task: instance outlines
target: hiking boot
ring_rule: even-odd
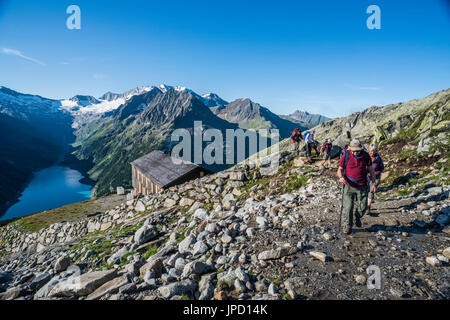
[[[359,216],[356,214],[355,215],[355,225],[359,228],[363,227],[362,226],[361,220]]]
[[[352,230],[353,229],[349,226],[344,226],[343,231],[343,233],[347,235],[351,234]]]

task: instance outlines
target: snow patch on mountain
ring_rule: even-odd
[[[0,112],[19,119],[27,120],[32,115],[36,115],[43,116],[58,113],[60,106],[60,102],[57,100],[48,99],[35,95],[23,94],[4,87],[0,87]]]

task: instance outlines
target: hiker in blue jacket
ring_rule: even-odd
[[[305,141],[306,145],[306,157],[310,159],[311,159],[311,149],[314,148],[315,148],[315,144],[314,137],[315,131],[310,132],[308,131],[307,131],[304,136]]]

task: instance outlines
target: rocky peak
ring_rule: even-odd
[[[99,103],[101,102],[94,97],[93,96],[77,95],[76,95],[69,100],[72,101],[82,106],[86,106]]]

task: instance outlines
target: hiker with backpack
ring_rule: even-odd
[[[303,137],[301,131],[300,132],[299,128],[295,128],[291,136],[291,140],[293,144],[294,142],[294,151],[298,152],[299,151],[299,147],[300,143],[303,139]]]
[[[372,187],[371,191],[376,192],[375,175],[370,155],[364,151],[360,141],[355,139],[351,141],[349,148],[340,159],[338,174],[341,183],[343,183],[342,196],[342,210],[341,215],[344,214],[344,226],[343,233],[348,234],[352,233],[353,221],[353,209],[355,206],[355,225],[362,228],[361,218],[365,215],[368,204],[368,196],[369,190],[367,178],[369,173],[372,183]]]
[[[323,161],[320,166],[324,166],[327,160],[328,160],[328,164],[330,168],[331,166],[331,151],[333,146],[332,145],[331,139],[326,139],[325,143],[322,146],[320,154],[322,155],[323,153]]]
[[[374,171],[375,175],[375,185],[377,188],[379,184],[381,179],[381,174],[384,170],[384,164],[382,159],[378,152],[378,146],[375,144],[371,144],[369,148],[369,154],[371,158],[372,163],[372,167]],[[367,178],[369,182],[368,208],[368,214],[371,215],[370,211],[371,205],[374,201],[375,193],[376,192],[372,191],[373,185],[372,181],[369,176]]]
[[[315,132],[315,131],[310,132],[308,131],[307,131],[304,136],[304,138],[306,145],[306,157],[310,159],[311,159],[311,149],[314,148],[317,150],[315,146],[314,136]]]

